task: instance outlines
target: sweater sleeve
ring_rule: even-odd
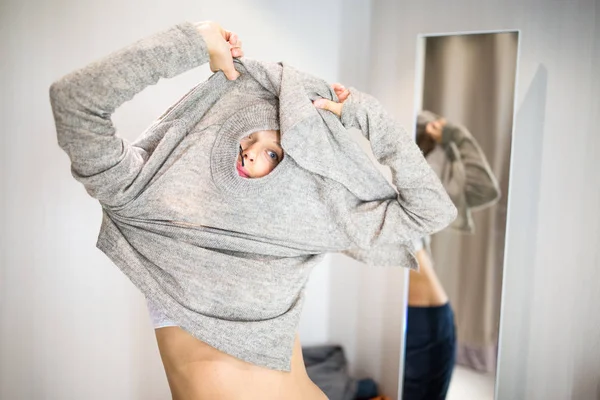
[[[115,109],[148,86],[156,83],[161,78],[170,78],[207,62],[209,57],[205,42],[193,23],[186,22],[136,42],[65,76],[52,84],[50,88],[50,100],[53,112],[59,145],[70,157],[72,175],[84,185],[89,194],[108,205],[115,205],[124,198],[123,194],[139,174],[148,156],[144,150],[129,143],[115,134],[115,128],[111,120],[111,115]]]
[[[356,226],[363,227],[372,226],[373,232],[363,232],[366,236],[366,248],[388,243],[407,243],[415,239],[434,233],[448,226],[456,217],[457,211],[436,174],[427,163],[416,143],[410,136],[384,109],[374,97],[350,88],[350,94],[342,109],[341,121],[345,128],[357,127],[369,141],[372,151],[378,162],[391,168],[392,181],[398,193],[395,199],[387,201],[367,202],[354,209],[352,217]]]
[[[462,188],[468,208],[480,207],[484,207],[496,201],[500,196],[500,190],[498,182],[492,172],[484,153],[474,138],[465,128],[447,123],[442,132],[442,138],[441,145],[448,153],[450,145],[456,147],[460,160],[453,160],[461,163],[464,170],[464,187]]]

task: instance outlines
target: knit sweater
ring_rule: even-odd
[[[97,245],[166,316],[195,337],[217,349],[245,361],[268,368],[289,371],[293,344],[304,296],[304,288],[311,269],[329,252],[341,252],[370,264],[415,267],[410,241],[444,228],[456,217],[456,210],[436,176],[409,135],[390,118],[375,99],[352,88],[340,119],[328,111],[316,109],[310,101],[321,97],[338,100],[328,83],[281,63],[266,63],[245,58],[234,60],[241,77],[231,82],[219,71],[184,95],[131,144],[117,135],[110,117],[117,107],[148,86],[209,61],[205,42],[192,23],[184,23],[150,36],[66,76],[51,85],[50,95],[59,143],[71,159],[71,173],[102,206],[103,219]],[[248,179],[238,175],[235,166],[241,137],[260,129],[279,129],[285,156],[273,171],[262,178]],[[358,127],[367,138],[378,161],[391,168],[394,186],[390,185],[355,141],[348,136],[345,127]]]
[[[490,167],[486,157],[480,146],[467,128],[460,124],[449,122],[443,127],[440,145],[427,155],[427,161],[439,177],[458,211],[457,218],[450,224],[449,229],[463,233],[475,233],[475,228],[471,212],[492,206],[499,200],[501,195],[499,184]],[[430,111],[421,111],[417,118],[417,130],[424,130],[426,125],[430,122],[440,119],[440,116]]]

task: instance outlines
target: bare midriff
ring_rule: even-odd
[[[416,252],[416,257],[419,264],[419,271],[410,270],[409,285],[408,305],[414,307],[432,307],[444,305],[448,302],[448,297],[441,284],[435,272],[431,259],[425,250],[423,249]]]
[[[197,339],[179,327],[165,327],[155,329],[158,346],[172,394],[173,400],[202,400],[206,399],[235,400],[255,399],[268,400],[272,399],[301,400],[327,400],[327,396],[311,381],[307,374],[302,356],[300,341],[296,335],[291,364],[291,371],[287,372],[268,369],[245,362],[222,352]]]

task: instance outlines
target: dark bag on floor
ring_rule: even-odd
[[[329,345],[306,347],[302,349],[305,365],[310,379],[327,395],[330,400],[354,400],[357,392],[357,380],[350,377],[347,371],[347,361],[341,346]]]

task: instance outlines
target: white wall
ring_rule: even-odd
[[[143,297],[119,270],[94,246],[100,224],[100,207],[70,175],[67,155],[57,146],[48,95],[49,85],[59,77],[140,38],[184,20],[214,19],[241,36],[247,56],[267,60],[284,60],[299,68],[334,82],[339,80],[342,0],[327,2],[312,0],[302,2],[246,1],[213,2],[184,0],[160,1],[28,1],[8,0],[0,4],[0,82],[2,101],[0,109],[3,131],[0,135],[1,168],[0,225],[0,399],[167,399],[169,392]],[[205,66],[149,88],[117,111],[114,118],[122,136],[133,139],[172,103],[196,83],[210,74]],[[328,259],[324,264],[317,267],[311,280],[300,332],[304,344],[327,342],[329,333],[329,263]]]
[[[528,0],[493,2],[432,0],[423,2],[381,0],[373,3],[371,91],[406,125],[413,124],[416,34],[503,29],[522,29],[517,95],[507,243],[498,378],[498,399],[507,400],[534,399],[555,400],[574,399],[588,400],[600,398],[600,252],[600,178],[598,119],[600,107],[600,5],[593,0],[553,1]]]

